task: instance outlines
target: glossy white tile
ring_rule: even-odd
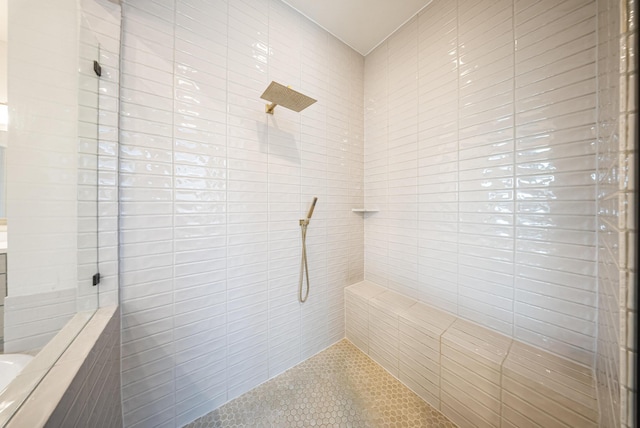
[[[362,205],[362,188],[351,184],[362,175],[362,144],[340,145],[329,157],[332,136],[357,141],[362,132],[362,90],[340,76],[362,74],[363,60],[340,43],[329,43],[330,37],[283,4],[273,1],[231,3],[172,0],[150,9],[132,8],[124,14],[125,37],[123,55],[132,60],[123,63],[123,97],[127,105],[122,134],[126,150],[121,167],[127,187],[121,194],[137,204],[121,204],[127,251],[124,306],[128,307],[128,323],[136,317],[135,330],[127,330],[127,354],[136,355],[136,345],[144,353],[140,334],[167,335],[166,326],[170,326],[177,347],[167,350],[196,372],[214,363],[200,356],[220,344],[218,335],[208,337],[226,324],[225,363],[226,381],[203,381],[190,394],[216,392],[209,403],[187,399],[185,388],[175,385],[175,414],[161,412],[152,419],[160,423],[177,423],[202,414],[299,362],[304,353],[324,348],[344,335],[344,319],[337,323],[344,301],[324,291],[329,284],[341,288],[363,271],[361,254],[364,234],[349,231],[351,225],[362,227],[362,218],[349,219],[350,207]],[[273,119],[266,119],[260,94],[271,79],[285,82],[315,93],[321,104],[330,104],[340,111],[310,111],[314,126],[301,127],[306,116],[279,109]],[[312,291],[309,304],[320,305],[333,315],[319,317],[317,312],[303,312],[294,300],[299,260],[299,229],[297,223],[309,194],[321,197],[309,233]],[[144,423],[133,409],[155,407],[158,400],[131,392],[134,384],[154,386],[158,371],[151,370],[147,379],[143,376],[126,380],[124,402],[136,403],[125,416],[125,424]],[[151,310],[136,305],[135,296],[152,297],[140,289],[154,278],[173,300],[159,303]],[[301,48],[307,34],[315,34],[323,43],[311,57]],[[325,272],[334,257],[349,263],[336,264],[338,275],[328,279]],[[329,79],[329,66],[319,52],[340,58]],[[142,360],[129,359],[130,373],[143,371]],[[314,71],[301,80],[301,56]],[[332,213],[332,223],[321,221],[324,212]],[[170,270],[157,270],[166,256]],[[351,118],[345,122],[343,113],[355,108]],[[332,247],[315,244],[335,238]],[[162,363],[158,370],[178,370]],[[141,72],[156,74],[145,81]],[[155,49],[153,39],[166,45]],[[168,196],[171,207],[159,201]],[[159,319],[163,310],[168,324]],[[159,256],[145,259],[149,251]],[[310,323],[303,333],[300,323]],[[312,168],[301,165],[313,161]]]

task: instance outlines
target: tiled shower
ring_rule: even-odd
[[[115,127],[119,128],[119,178],[103,174],[103,184],[119,185],[121,356],[124,427],[182,426],[250,390],[344,338],[344,287],[365,279],[596,370],[601,427],[632,426],[635,295],[635,178],[637,29],[631,1],[599,0],[535,1],[435,0],[365,57],[279,0],[123,0],[121,29],[107,0],[84,0],[102,41],[108,41],[106,86],[101,121],[106,150],[101,157],[106,166],[114,167]],[[274,116],[266,115],[260,94],[275,79],[319,100],[301,114],[278,108]],[[297,302],[300,247],[298,222],[314,196],[320,198],[307,237],[312,290],[305,305]],[[352,208],[368,208],[378,212],[353,213]],[[112,98],[119,88],[119,106]],[[102,197],[114,197],[112,187]]]
[[[595,203],[596,133],[595,125],[596,79],[596,2],[542,2],[534,6],[529,2],[496,1],[488,2],[436,2],[373,52],[365,65],[366,89],[365,201],[381,206],[381,213],[365,223],[367,277],[378,283],[430,303],[495,330],[589,365],[594,358],[596,327]]]
[[[133,1],[123,3],[120,145],[121,267],[123,402],[125,426],[182,426],[300,362],[344,337],[343,287],[364,278],[363,217],[350,211],[363,205],[364,58],[280,1]],[[287,84],[319,101],[299,114],[279,107],[274,116],[266,115],[260,95],[272,80]],[[320,199],[306,237],[312,287],[309,301],[301,306],[297,300],[300,248],[299,222],[314,195]]]

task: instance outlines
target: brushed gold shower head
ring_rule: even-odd
[[[271,102],[271,104],[267,104],[265,110],[267,114],[272,114],[277,105],[281,105],[296,112],[299,112],[316,102],[316,100],[278,83],[273,80],[261,96],[261,98]]]

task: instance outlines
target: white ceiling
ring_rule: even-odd
[[[282,0],[350,46],[363,55],[367,54],[396,30],[431,2],[431,0]],[[0,0],[0,40],[7,40],[7,29],[6,16],[7,0]],[[116,3],[120,0],[109,0]]]
[[[367,54],[396,30],[418,13],[422,9],[429,4],[432,0],[282,0],[350,46],[363,55]]]

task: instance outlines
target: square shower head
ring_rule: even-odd
[[[296,112],[299,112],[316,102],[316,100],[274,81],[271,82],[271,83],[263,93],[261,98],[271,102],[273,104],[267,105],[266,112],[272,114],[276,105],[281,105]]]

